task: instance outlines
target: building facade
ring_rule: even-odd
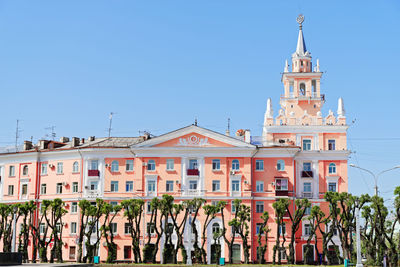
[[[250,261],[257,261],[257,234],[263,212],[268,211],[270,215],[269,226],[271,230],[268,241],[266,260],[272,263],[272,249],[276,241],[275,211],[271,205],[279,198],[288,198],[292,204],[295,199],[306,198],[329,214],[329,208],[323,197],[327,191],[348,192],[347,160],[349,154],[346,143],[347,128],[343,100],[339,98],[336,116],[331,110],[325,117],[320,113],[326,97],[321,93],[321,76],[319,60],[313,68],[311,54],[306,48],[302,30],[303,19],[298,19],[300,26],[296,50],[292,55],[291,70],[287,61],[282,76],[283,89],[279,112],[274,116],[271,98],[267,100],[262,136],[251,136],[250,130],[239,130],[235,136],[219,133],[194,125],[189,126],[152,138],[148,136],[125,138],[114,137],[108,138],[61,138],[59,142],[42,140],[36,146],[26,141],[22,152],[0,154],[0,201],[4,203],[17,203],[33,200],[39,205],[45,199],[61,198],[66,204],[67,213],[64,218],[63,239],[63,259],[75,261],[77,252],[77,240],[80,218],[78,203],[81,199],[93,200],[101,198],[110,203],[120,203],[123,199],[139,198],[148,203],[155,197],[170,193],[177,202],[196,197],[204,198],[208,204],[221,200],[226,201],[225,224],[233,217],[232,203],[236,198],[251,207],[250,240]],[[118,260],[131,260],[131,238],[125,226],[126,220],[121,211],[115,218],[115,241],[118,247]],[[304,247],[307,243],[309,223],[305,218],[296,236],[296,261],[304,261]],[[207,230],[206,250],[208,263],[212,262],[212,227],[222,227],[221,217],[217,216]],[[234,261],[243,261],[243,245],[238,237],[234,246]],[[145,208],[141,240],[148,239],[147,224],[150,220],[150,212]],[[101,240],[98,254],[102,261],[107,258],[107,249]],[[202,231],[205,216],[202,209],[197,220],[198,231]],[[287,227],[281,231],[290,240],[290,218],[284,218]],[[228,258],[227,244],[220,239],[222,257]],[[14,244],[18,242],[18,229],[15,233]],[[160,251],[157,260],[163,260]],[[229,235],[231,229],[226,225]],[[336,239],[335,244],[341,243]]]

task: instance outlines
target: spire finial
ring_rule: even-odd
[[[195,121],[194,125],[197,126],[197,117],[195,117]]]
[[[302,23],[303,23],[305,18],[304,17],[302,14],[299,14],[296,20],[299,24],[300,31],[302,28]]]

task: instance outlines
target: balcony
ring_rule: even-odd
[[[88,176],[98,176],[96,177],[100,176],[99,171],[100,170],[88,170]]]
[[[184,191],[183,190],[183,195],[186,196],[202,196],[203,194],[204,193],[200,190],[196,189],[188,189]]]
[[[309,198],[307,199],[313,198],[313,193],[311,192],[302,192],[302,198]]]
[[[304,178],[313,178],[313,171],[302,171],[301,173],[301,177]]]
[[[199,170],[197,169],[187,169],[187,175],[190,176],[199,176]]]
[[[87,193],[87,197],[90,198],[96,198],[100,196],[100,194],[99,190],[88,190]]]
[[[275,192],[275,196],[288,196],[288,190],[276,190]]]

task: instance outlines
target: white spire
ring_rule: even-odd
[[[316,71],[316,72],[320,72],[319,58],[318,60],[317,58]]]
[[[293,55],[294,56],[302,57],[307,56],[309,57],[310,55],[311,54],[307,51],[302,30],[302,24],[304,21],[304,16],[300,14],[297,18],[297,22],[299,23],[299,31],[298,40],[297,44],[296,51]]]
[[[285,64],[284,73],[285,73],[289,72],[289,66],[288,61],[286,58]]]
[[[267,102],[267,106],[265,114],[265,118],[273,118],[273,110],[272,105],[271,98],[268,98]]]
[[[343,100],[341,97],[338,100],[338,106],[337,113],[339,118],[341,118],[345,117],[345,112]]]

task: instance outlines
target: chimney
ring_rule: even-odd
[[[91,136],[87,139],[90,141],[95,141],[95,136]]]
[[[46,145],[46,140],[40,140],[39,143],[39,148],[42,150],[47,148]]]
[[[60,140],[58,140],[62,143],[66,143],[70,141],[68,137],[60,137]]]
[[[29,150],[33,148],[32,143],[31,141],[24,141],[24,145],[23,149],[26,151],[27,150]]]
[[[85,139],[83,137],[81,140],[82,145],[83,144],[85,143]]]
[[[245,130],[245,131],[244,137],[245,135],[244,140],[246,143],[251,143],[251,137],[250,130],[246,129],[248,130]]]
[[[80,141],[78,137],[72,137],[72,142],[71,146],[74,147],[80,146],[79,145],[79,141]]]

